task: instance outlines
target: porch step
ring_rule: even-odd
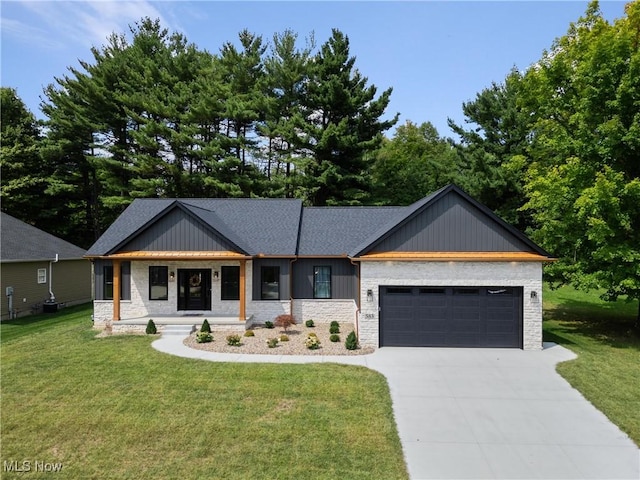
[[[163,334],[172,335],[177,335],[188,336],[196,329],[196,325],[165,325],[163,330]]]

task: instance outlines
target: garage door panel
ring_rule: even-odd
[[[381,287],[380,346],[431,346],[454,347],[522,347],[522,287],[415,287]]]

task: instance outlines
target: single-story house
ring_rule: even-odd
[[[87,251],[2,212],[0,216],[1,238],[0,258],[1,268],[1,319],[5,320],[42,312],[47,308],[51,311],[56,310],[59,306],[86,303],[92,301],[91,276],[91,264],[83,257]]]
[[[542,264],[552,259],[548,253],[459,188],[452,184],[407,207],[305,207],[299,199],[136,199],[86,253],[95,265],[94,323],[97,328],[113,327],[118,321],[166,316],[230,316],[248,326],[274,320],[278,314],[292,313],[299,322],[312,319],[316,322],[340,321],[355,324],[361,345],[385,346],[507,347],[539,350],[542,345]]]

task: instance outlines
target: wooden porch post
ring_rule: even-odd
[[[246,260],[240,260],[239,297],[239,321],[245,322],[246,318]]]
[[[113,260],[113,321],[121,321],[120,306],[120,280],[121,264],[120,260]]]

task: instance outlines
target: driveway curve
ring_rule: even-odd
[[[183,344],[184,336],[166,334],[151,344],[159,351],[188,358],[226,362],[302,363],[329,362],[365,366],[383,373],[388,380],[399,434],[411,479],[615,479],[640,480],[640,451],[636,445],[555,371],[556,364],[576,357],[568,349],[548,343],[542,351],[526,351],[511,349],[381,348],[371,355],[353,356],[295,356],[224,354],[191,349]]]

